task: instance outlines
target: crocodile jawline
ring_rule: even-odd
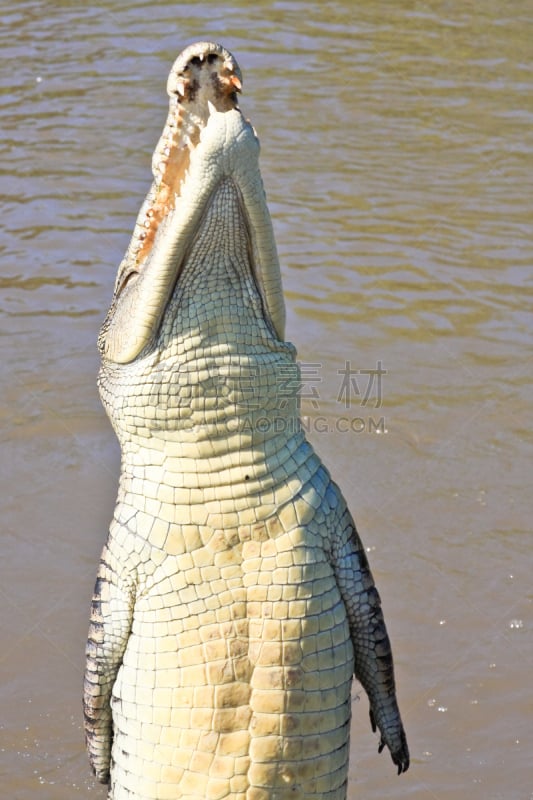
[[[258,164],[259,145],[252,127],[243,117],[237,103],[237,95],[242,86],[240,69],[232,55],[218,44],[198,43],[186,49],[177,59],[171,71],[167,85],[170,101],[167,121],[153,156],[152,167],[154,180],[139,213],[130,244],[118,272],[113,300],[99,337],[101,355],[110,362],[130,363],[153,345],[158,335],[163,317],[177,280],[217,188],[227,176],[234,181],[242,202],[242,214],[246,225],[253,276],[263,304],[265,316],[277,336],[284,339],[284,310],[278,259]]]

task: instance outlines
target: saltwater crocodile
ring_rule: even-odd
[[[396,699],[391,651],[377,592],[360,539],[342,495],[306,438],[299,422],[299,373],[293,346],[284,340],[284,307],[276,248],[258,165],[258,139],[236,104],[242,76],[233,56],[219,45],[201,42],[186,49],[175,62],[168,81],[170,112],[153,160],[154,181],[138,217],[132,240],[118,273],[113,300],[99,338],[102,361],[99,384],[102,400],[121,444],[122,458],[117,504],[99,568],[92,608],[85,682],[86,739],[92,769],[114,800],[220,799],[241,800],[346,798],[352,677],[354,673],[368,693],[372,728],[381,734],[379,750],[387,746],[400,773],[409,768],[408,750]]]

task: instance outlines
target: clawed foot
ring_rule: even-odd
[[[392,736],[380,730],[381,737],[377,752],[381,753],[386,746],[389,749],[393,762],[397,767],[399,776],[402,772],[406,772],[409,767],[410,761],[409,752],[405,734],[400,721],[400,732]],[[370,710],[370,720],[373,732],[377,731],[378,727],[372,710]]]

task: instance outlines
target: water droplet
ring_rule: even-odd
[[[446,624],[446,620],[444,619],[439,621],[439,625],[442,626]]]

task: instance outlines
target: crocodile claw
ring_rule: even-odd
[[[110,781],[110,774],[109,769],[95,772],[95,777],[98,783],[102,784],[109,785]]]
[[[380,730],[381,737],[378,747],[378,753],[381,753],[385,747],[389,748],[393,763],[397,766],[399,776],[402,772],[406,772],[410,764],[410,760],[409,751],[404,730],[401,726],[399,734],[399,747],[395,741],[393,750],[393,736],[387,736]],[[371,708],[369,713],[372,731],[376,732],[378,728],[373,711]],[[394,735],[394,740],[398,737]]]

